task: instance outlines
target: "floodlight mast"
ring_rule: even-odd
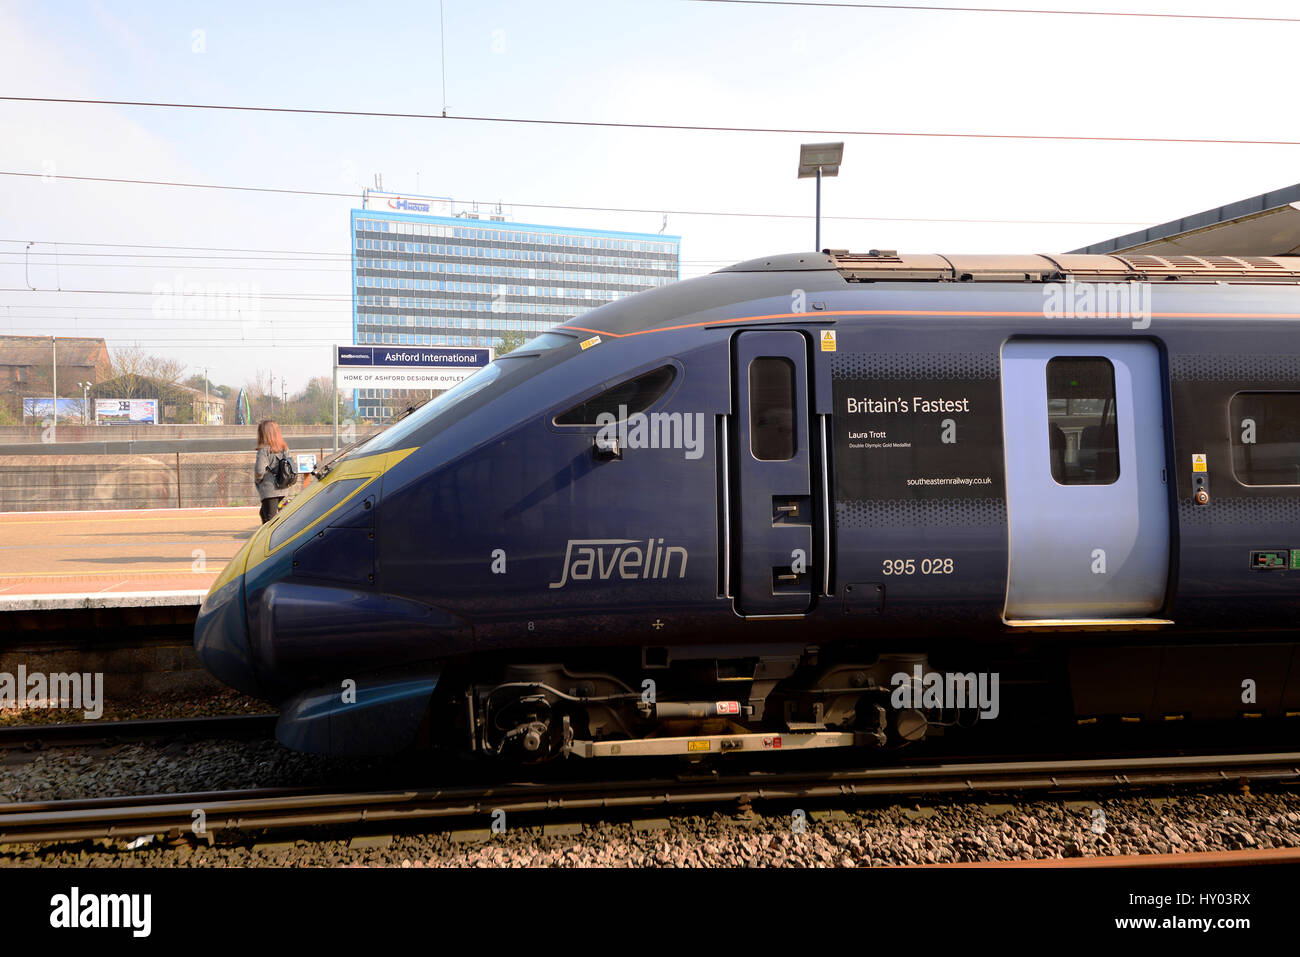
[[[801,144],[798,178],[816,178],[815,232],[815,243],[814,248],[820,251],[821,183],[823,175],[830,176],[837,176],[842,159],[844,143]]]

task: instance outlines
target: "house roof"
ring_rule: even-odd
[[[0,335],[0,366],[48,366],[51,359],[51,341],[49,337]],[[55,356],[60,366],[93,367],[108,362],[107,344],[103,338],[77,337],[60,337],[56,339]]]

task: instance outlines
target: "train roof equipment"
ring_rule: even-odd
[[[830,248],[819,253],[801,253],[758,258],[726,267],[718,272],[731,273],[837,270],[847,282],[1009,282],[1120,281],[1222,283],[1300,283],[1300,256],[1211,256],[1126,254],[966,254],[962,255],[900,254],[892,250],[871,250],[865,254]]]

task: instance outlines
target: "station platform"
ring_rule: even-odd
[[[260,525],[257,508],[202,507],[99,511],[21,512],[0,513],[0,612],[69,609],[148,608],[198,605],[221,570]]]

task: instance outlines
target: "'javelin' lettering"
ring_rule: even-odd
[[[563,588],[572,581],[608,580],[615,578],[626,581],[669,578],[674,567],[673,560],[675,556],[681,559],[677,564],[677,578],[685,578],[688,550],[680,546],[664,546],[663,539],[649,538],[643,548],[638,540],[618,539],[584,540],[568,540],[561,578],[548,584],[551,589]]]

